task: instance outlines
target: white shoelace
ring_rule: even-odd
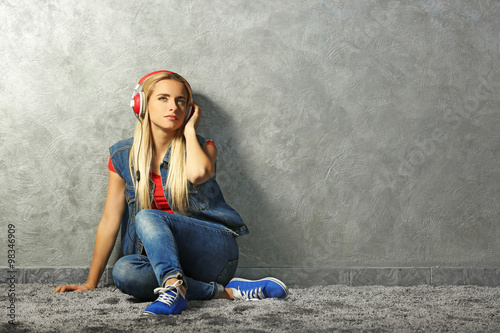
[[[258,300],[266,298],[265,297],[262,290],[262,287],[258,287],[258,288],[242,291],[240,289],[236,289],[232,288],[233,290],[233,298],[237,300],[254,300],[252,301]]]
[[[177,287],[181,285],[183,281],[179,280],[173,285],[170,285],[166,287],[161,287],[154,289],[154,293],[156,294],[160,294],[160,295],[157,300],[169,306],[169,307],[173,305],[175,301],[179,296],[180,291]],[[170,291],[173,293],[168,293]]]

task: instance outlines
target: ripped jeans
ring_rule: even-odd
[[[186,297],[190,300],[202,300],[220,297],[226,284],[233,278],[237,267],[239,253],[234,233],[226,227],[219,224],[203,221],[181,215],[168,213],[158,210],[150,210],[146,209],[139,211],[135,218],[136,231],[143,244],[145,253],[127,255],[122,257],[115,263],[112,274],[116,286],[123,292],[142,300],[154,301],[159,295],[154,294],[154,289],[164,285],[165,281],[171,278],[182,279],[187,292]]]

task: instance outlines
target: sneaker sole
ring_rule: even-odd
[[[163,314],[159,314],[147,311],[145,311],[141,314],[143,315],[150,316],[170,316],[174,315],[173,316],[179,315],[182,313],[176,314],[169,314],[167,315]]]
[[[275,278],[271,277],[268,277],[257,280],[251,280],[240,278],[233,278],[230,282],[234,281],[251,282],[257,282],[267,280],[273,281],[279,285],[283,288],[285,292],[285,296],[288,296],[288,291],[286,285],[281,281]]]

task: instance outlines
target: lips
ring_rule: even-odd
[[[178,119],[178,117],[174,115],[168,115],[163,117],[166,118],[166,119],[174,121]]]

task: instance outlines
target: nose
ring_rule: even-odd
[[[170,102],[169,100],[168,109],[171,111],[173,111],[177,109],[177,105],[176,101],[172,100]]]

